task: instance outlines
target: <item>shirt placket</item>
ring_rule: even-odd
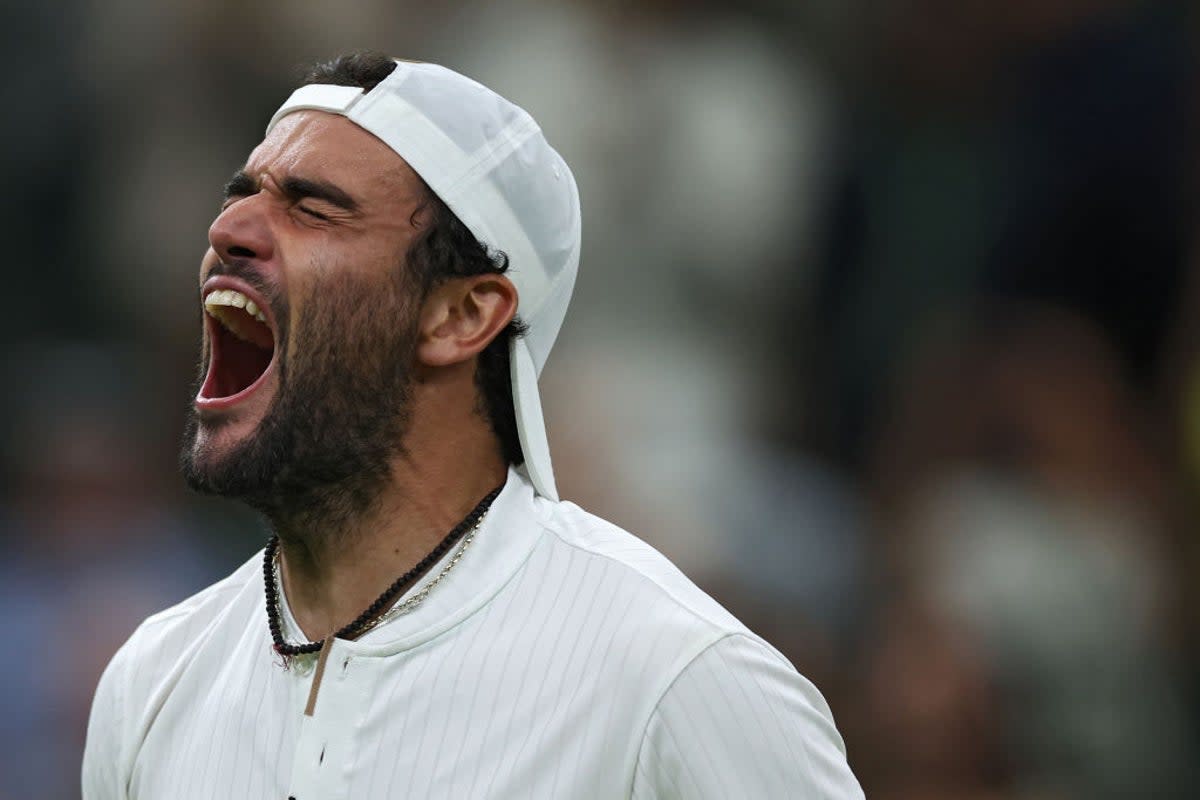
[[[351,652],[346,642],[336,639],[330,648],[325,667],[312,707],[312,714],[302,716],[287,796],[290,800],[341,800],[349,797],[350,777],[357,751],[354,745],[366,706],[366,695],[374,678],[373,659],[363,659]],[[314,670],[312,681],[316,680],[318,672]]]

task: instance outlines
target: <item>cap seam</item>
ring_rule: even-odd
[[[534,120],[526,114],[495,134],[493,138],[503,138],[502,146],[497,146],[489,139],[473,154],[467,158],[467,165],[459,176],[452,181],[447,189],[447,193],[456,193],[462,185],[475,178],[482,172],[486,172],[485,167],[493,167],[517,150],[531,138],[542,131]]]

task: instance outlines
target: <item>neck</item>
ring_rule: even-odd
[[[311,512],[285,517],[274,514],[270,522],[280,540],[281,577],[290,608],[304,635],[311,640],[323,639],[353,620],[398,578],[423,559],[493,489],[504,483],[508,468],[495,449],[490,429],[474,432],[483,437],[482,447],[470,447],[462,438],[472,432],[407,442],[405,451],[391,462],[388,478],[371,502],[355,513],[330,515]],[[459,458],[435,458],[431,450],[458,452]]]

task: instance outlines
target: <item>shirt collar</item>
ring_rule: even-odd
[[[493,502],[486,516],[460,560],[416,608],[389,621],[352,642],[338,641],[339,645],[362,656],[385,656],[411,648],[438,635],[467,618],[490,600],[516,573],[532,551],[542,531],[544,515],[549,512],[550,501],[536,495],[531,483],[521,470],[510,467],[504,487]],[[281,591],[280,600],[285,637],[293,642],[304,639],[285,597]],[[401,598],[402,602],[435,578],[460,549],[456,546]]]

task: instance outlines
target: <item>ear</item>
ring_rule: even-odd
[[[448,280],[431,291],[423,303],[420,316],[416,357],[419,363],[431,367],[448,366],[466,361],[477,355],[505,328],[515,315],[518,301],[517,289],[505,275],[485,274]]]

